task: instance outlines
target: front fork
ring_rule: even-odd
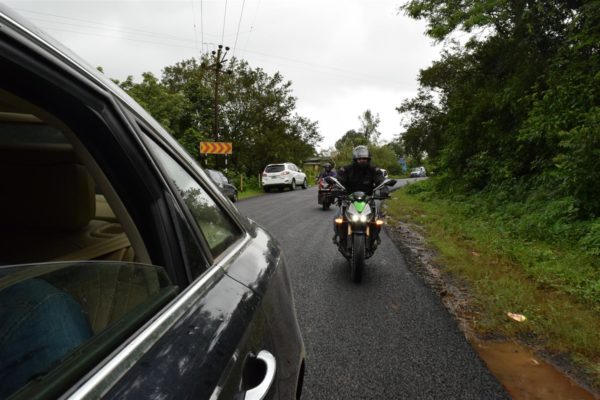
[[[350,224],[345,220],[340,224],[336,224],[337,234],[339,239],[338,247],[341,253],[347,258],[351,257],[352,251],[353,235],[360,235],[365,237],[366,251],[366,258],[371,257],[380,242],[379,236],[381,228],[372,223],[367,224],[364,230],[353,232],[351,224]]]

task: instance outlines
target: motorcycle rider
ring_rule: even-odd
[[[369,151],[367,147],[363,145],[359,145],[354,148],[352,154],[352,163],[339,169],[337,175],[337,179],[346,189],[347,195],[360,190],[369,196],[373,194],[373,189],[381,184],[384,180],[382,172],[370,163],[371,159]],[[347,223],[345,222],[339,225],[339,233],[337,224],[335,222],[335,218],[345,215],[341,207],[334,218],[334,234],[333,241],[336,245],[338,238],[345,242],[347,229]],[[380,189],[380,195],[385,196],[389,194],[389,189],[386,185]],[[340,232],[343,233],[340,238]]]
[[[327,162],[323,165],[324,169],[319,175],[317,179],[325,178],[330,176],[332,177],[336,177],[337,173],[336,172],[333,168],[332,164]]]

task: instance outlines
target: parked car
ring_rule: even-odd
[[[266,166],[262,174],[262,185],[265,192],[268,192],[272,189],[277,188],[281,190],[285,187],[289,187],[291,190],[295,190],[297,186],[301,186],[304,190],[308,187],[306,175],[294,164],[289,162],[277,164],[270,164]]]
[[[197,163],[157,122],[111,81],[5,6],[0,4],[0,172],[2,184],[0,206],[0,398],[23,399],[43,398],[172,399],[296,398],[301,392],[305,354],[282,250],[268,232],[239,213]]]
[[[226,196],[233,202],[237,201],[238,194],[238,190],[234,185],[230,183],[228,179],[222,172],[210,169],[206,169],[205,171],[212,180]]]
[[[421,167],[414,168],[410,173],[410,177],[425,177],[426,175],[426,171],[424,167],[420,166]]]

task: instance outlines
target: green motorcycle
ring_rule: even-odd
[[[361,283],[365,260],[373,255],[381,241],[379,234],[384,223],[377,201],[388,199],[390,195],[377,195],[384,186],[393,187],[397,181],[393,179],[387,179],[373,190],[374,195],[369,196],[359,191],[346,195],[346,189],[337,179],[330,177],[326,181],[335,185],[337,201],[340,210],[334,221],[337,233],[335,243],[343,256],[349,260],[351,280],[357,283]]]

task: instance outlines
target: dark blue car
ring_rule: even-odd
[[[222,172],[216,170],[206,169],[205,171],[212,180],[222,192],[226,196],[233,202],[236,202],[238,198],[238,190],[228,179]]]
[[[304,367],[304,347],[296,318],[290,284],[281,248],[264,229],[242,216],[179,144],[123,91],[42,32],[0,4],[0,288],[0,398],[28,399],[67,398],[171,399],[287,399],[300,397]]]

